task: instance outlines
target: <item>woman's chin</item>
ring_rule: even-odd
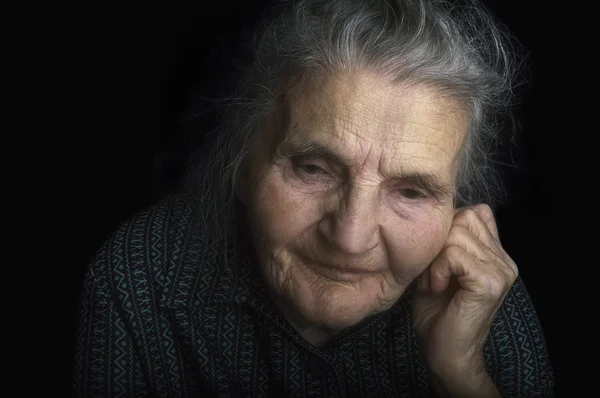
[[[359,294],[348,287],[340,286],[333,286],[326,290],[294,298],[293,301],[295,306],[304,320],[310,325],[316,327],[334,330],[341,330],[352,326],[360,322],[369,316],[381,310],[377,297],[373,294]]]

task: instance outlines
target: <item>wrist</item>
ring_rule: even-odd
[[[432,388],[440,397],[447,398],[458,398],[501,397],[496,387],[484,367],[483,370],[479,371],[445,372],[430,372],[429,376]]]

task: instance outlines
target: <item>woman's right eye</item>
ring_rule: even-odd
[[[303,165],[299,165],[298,168],[310,175],[327,174],[322,168],[316,165],[310,164],[307,164]]]

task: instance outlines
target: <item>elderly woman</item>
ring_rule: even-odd
[[[476,3],[415,0],[300,0],[279,3],[255,44],[254,60],[246,71],[225,120],[190,166],[185,188],[122,224],[99,250],[88,271],[83,294],[74,383],[76,396],[244,396],[405,397],[438,395],[443,397],[552,396],[553,378],[540,325],[515,264],[500,243],[492,209],[500,187],[494,178],[490,157],[500,116],[506,115],[515,77],[514,62],[502,32]]]

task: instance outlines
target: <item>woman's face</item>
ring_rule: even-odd
[[[452,195],[459,151],[469,128],[467,115],[456,102],[424,86],[409,87],[393,86],[375,74],[363,72],[323,78],[301,77],[285,98],[281,111],[266,124],[261,136],[250,152],[248,175],[236,192],[245,205],[262,273],[270,291],[291,310],[302,325],[337,330],[353,325],[370,315],[388,308],[399,298],[410,283],[425,270],[441,249],[449,230],[453,216]]]

